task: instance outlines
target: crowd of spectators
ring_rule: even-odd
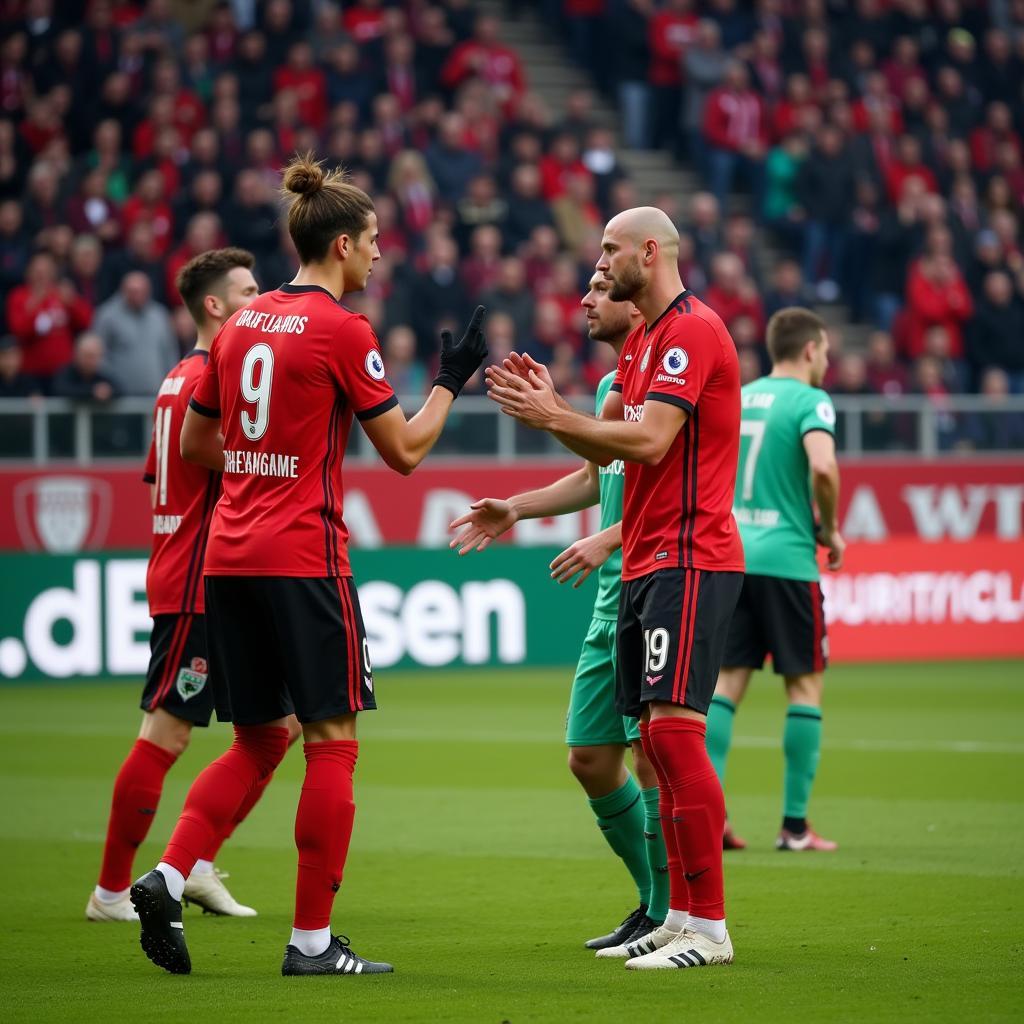
[[[1024,256],[1020,222],[1024,206],[1024,0],[753,0],[563,0],[544,4],[548,17],[562,25],[571,49],[600,84],[611,67],[626,143],[632,147],[665,146],[699,172],[720,210],[732,210],[737,189],[761,232],[797,262],[784,270],[791,300],[846,303],[853,319],[890,334],[907,382],[891,380],[889,388],[982,390],[990,369],[1002,370],[1014,392],[1024,393]],[[715,279],[735,275],[700,254],[721,253],[732,221],[720,224],[708,209],[688,233],[701,270]],[[760,286],[756,265],[746,261],[740,290],[752,299]],[[927,368],[939,363],[938,380]]]
[[[396,391],[421,393],[431,378],[439,328],[458,328],[477,301],[487,305],[491,355],[524,349],[547,362],[566,394],[590,394],[610,365],[608,349],[588,342],[580,306],[607,217],[638,202],[616,150],[620,140],[593,116],[594,92],[578,90],[557,118],[530,86],[528,68],[501,39],[500,22],[469,0],[206,0],[0,0],[0,396],[46,393],[96,401],[154,394],[163,373],[192,342],[195,330],[173,287],[176,272],[193,254],[228,242],[252,250],[263,288],[290,279],[297,263],[278,206],[279,169],[292,153],[309,149],[344,167],[376,200],[383,258],[365,293],[345,299],[375,324]],[[868,354],[837,352],[832,383],[840,394],[1024,390],[1024,269],[1018,223],[1024,191],[1020,136],[1024,0],[1002,4],[998,21],[962,0],[859,1],[838,12],[818,0],[759,0],[753,11],[732,0],[546,0],[540,7],[566,29],[570,51],[594,73],[594,90],[616,90],[622,105],[620,136],[629,146],[668,145],[705,176],[706,192],[656,197],[680,226],[683,280],[722,314],[739,345],[745,380],[765,370],[764,322],[782,304],[841,298],[878,329]],[[765,239],[792,248],[793,258],[765,260]],[[882,371],[875,350],[891,352],[892,372]],[[745,207],[732,202],[737,187],[752,196]],[[512,18],[526,5],[507,3]]]

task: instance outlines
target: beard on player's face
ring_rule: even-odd
[[[616,302],[631,300],[641,291],[646,282],[637,256],[633,255],[612,280],[612,285],[608,293],[609,299]]]

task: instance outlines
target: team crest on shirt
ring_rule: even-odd
[[[365,362],[365,368],[368,375],[375,380],[380,381],[384,379],[386,372],[380,352],[375,349],[371,349],[367,354]]]
[[[663,359],[663,365],[665,372],[676,377],[686,371],[689,362],[687,353],[684,349],[677,347],[672,347],[665,355]]]
[[[649,345],[645,352],[640,365],[640,372],[642,373],[646,372],[649,362],[651,352],[651,348]]]
[[[176,682],[176,689],[183,700],[187,701],[202,691],[208,681],[208,664],[205,658],[197,657],[192,659],[188,668],[181,668],[178,674]]]

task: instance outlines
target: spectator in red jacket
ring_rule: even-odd
[[[274,71],[273,84],[275,92],[290,90],[295,94],[299,119],[306,125],[321,133],[326,123],[328,107],[327,100],[326,77],[322,69],[316,66],[311,45],[304,40],[294,43],[289,49],[287,63]]]
[[[26,283],[12,290],[7,301],[7,318],[10,331],[17,339],[23,354],[23,371],[47,384],[58,370],[72,360],[74,336],[89,326],[93,309],[79,296],[68,281],[58,282],[57,264],[49,253],[39,252],[30,260],[26,273]]]
[[[441,82],[447,89],[454,90],[471,77],[479,77],[492,87],[507,116],[513,113],[526,87],[525,79],[519,57],[516,53],[499,42],[500,23],[494,16],[484,14],[477,17],[473,38],[457,46],[442,69]]]
[[[1000,146],[1005,145],[1013,146],[1020,158],[1022,153],[1021,140],[1013,128],[1013,116],[1007,103],[997,101],[988,105],[984,123],[971,132],[970,143],[973,167],[977,171],[984,173],[994,170]]]
[[[914,135],[904,134],[898,141],[895,158],[889,165],[885,183],[890,203],[897,204],[903,194],[904,184],[908,178],[919,178],[928,192],[934,194],[939,192],[937,181],[934,174],[922,160],[920,143]]]
[[[728,324],[740,316],[749,317],[756,324],[759,336],[765,327],[762,304],[754,284],[745,276],[740,258],[733,253],[721,253],[713,258],[711,274],[712,280],[705,293],[706,303]]]
[[[381,0],[360,0],[352,5],[346,4],[343,16],[343,23],[346,31],[358,44],[363,45],[377,42],[385,33],[385,13],[382,8]]]
[[[221,227],[220,218],[213,212],[202,212],[194,215],[187,225],[184,239],[180,245],[169,254],[165,262],[165,283],[164,292],[169,304],[173,307],[181,304],[181,298],[176,286],[176,279],[179,271],[189,260],[203,252],[217,248],[226,243]]]
[[[657,146],[671,141],[678,132],[683,83],[682,65],[686,49],[696,34],[698,19],[693,10],[693,0],[668,0],[648,21],[648,43],[650,54],[648,77],[654,99],[653,124],[653,141]]]
[[[964,356],[963,327],[973,314],[973,303],[966,282],[951,255],[951,242],[940,242],[937,237],[943,228],[933,233],[934,240],[925,254],[911,265],[907,286],[904,347],[906,355],[915,359],[925,352],[925,337],[930,328],[937,326],[946,328],[949,342],[949,357],[960,361]]]
[[[735,61],[728,65],[723,83],[708,96],[704,113],[704,133],[710,148],[708,155],[709,186],[722,205],[732,189],[737,172],[741,172],[756,195],[760,193],[763,162],[767,140],[766,124],[761,100],[750,87],[748,71],[742,63]]]
[[[159,170],[154,169],[144,173],[138,182],[135,191],[125,202],[121,211],[123,231],[127,235],[138,220],[146,220],[151,224],[158,255],[164,255],[170,246],[173,228],[173,216],[171,208],[165,199],[165,185],[163,175]]]
[[[569,177],[578,176],[590,177],[590,172],[582,162],[577,141],[571,133],[565,132],[556,136],[551,143],[548,152],[540,159],[540,167],[543,197],[549,202],[557,199],[564,195],[567,189]]]

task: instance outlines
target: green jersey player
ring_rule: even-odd
[[[747,562],[743,588],[731,623],[723,665],[707,720],[707,748],[723,786],[734,717],[753,673],[770,653],[774,671],[784,678],[788,704],[783,743],[785,762],[783,821],[776,845],[779,850],[836,850],[836,844],[817,835],[807,824],[807,807],[820,753],[823,674],[827,661],[827,638],[815,543],[827,547],[829,569],[840,569],[845,545],[837,526],[839,479],[834,440],[835,412],[831,399],[820,387],[828,364],[828,341],[824,322],[809,310],[793,307],[777,311],[767,326],[767,345],[773,366],[771,374],[742,388],[741,445],[734,504]],[[727,826],[724,841],[727,849],[745,846]],[[816,526],[813,507],[817,507],[819,520]]]
[[[636,884],[640,904],[614,931],[584,943],[600,955],[627,957],[626,943],[651,933],[667,916],[668,889],[667,860],[659,816],[657,775],[643,753],[637,719],[620,716],[615,707],[616,630],[621,582],[621,526],[624,474],[623,462],[615,461],[605,468],[589,462],[553,484],[505,499],[486,498],[474,503],[469,512],[451,524],[462,531],[450,545],[463,553],[482,549],[521,519],[547,517],[574,512],[601,502],[600,531],[573,544],[551,562],[551,578],[578,587],[595,569],[598,574],[598,591],[571,690],[566,730],[570,769],[587,794],[599,828],[614,853],[621,858]],[[583,301],[590,339],[609,343],[618,356],[631,330],[644,322],[631,302],[613,302],[608,295],[610,283],[595,273]],[[530,370],[546,376],[544,368],[527,357],[513,356],[511,370],[526,375]],[[615,376],[613,371],[599,383],[595,410],[599,416]],[[626,770],[624,755],[631,746],[636,778]]]

